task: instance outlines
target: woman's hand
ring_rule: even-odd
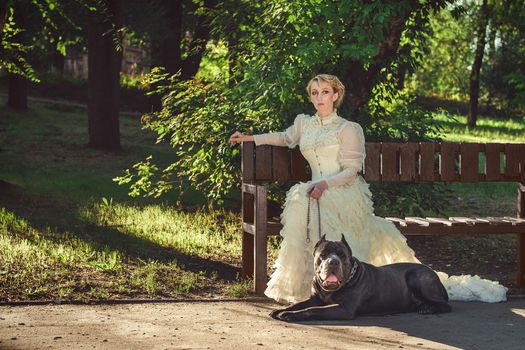
[[[308,187],[307,192],[309,196],[315,199],[319,199],[327,188],[328,188],[328,184],[325,180],[321,180],[323,181],[313,183]]]
[[[246,135],[238,131],[235,132],[235,133],[231,135],[228,141],[230,145],[233,145],[237,143],[242,142],[254,141],[254,139],[252,135]]]

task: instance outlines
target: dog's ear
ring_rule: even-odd
[[[351,255],[352,255],[352,250],[350,246],[346,240],[344,234],[342,234],[341,237],[341,241],[347,248]]]
[[[314,248],[313,253],[315,256],[315,252],[318,247],[321,243],[326,241],[326,234],[323,234],[320,239],[316,244]]]

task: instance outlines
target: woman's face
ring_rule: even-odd
[[[325,117],[332,113],[334,109],[334,103],[338,98],[338,93],[334,91],[332,87],[329,83],[321,81],[314,81],[311,86],[310,93],[310,97],[313,104],[317,111],[319,116]]]

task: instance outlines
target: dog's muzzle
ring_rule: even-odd
[[[322,262],[321,269],[323,273],[318,276],[318,281],[320,285],[323,289],[330,290],[336,290],[341,286],[342,282],[341,277],[343,276],[341,259],[337,255],[333,254],[328,257],[327,259]]]

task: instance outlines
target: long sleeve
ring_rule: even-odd
[[[296,147],[299,143],[301,135],[301,131],[305,121],[307,115],[301,114],[295,118],[294,123],[283,132],[278,132],[255,135],[253,135],[255,144],[257,145],[264,145],[287,146],[290,148]]]
[[[354,180],[362,167],[365,156],[365,140],[363,131],[360,125],[356,123],[350,122],[342,129],[338,136],[341,146],[338,157],[342,168],[342,171],[325,179],[329,187],[342,185]]]

